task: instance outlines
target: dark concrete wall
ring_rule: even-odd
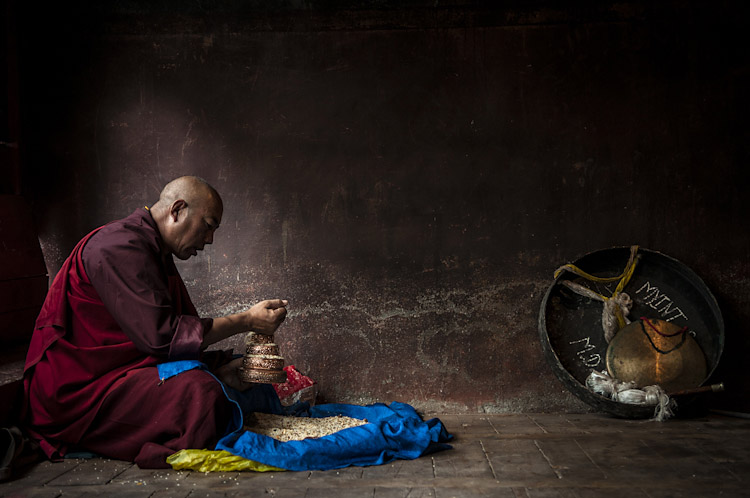
[[[588,408],[563,388],[543,359],[536,327],[540,301],[558,265],[600,248],[636,244],[668,254],[693,268],[716,294],[727,320],[727,352],[719,374],[741,388],[723,399],[724,406],[736,409],[748,388],[740,350],[748,348],[749,245],[745,172],[748,156],[748,42],[739,7],[729,3],[594,3],[566,7],[562,2],[508,3],[499,8],[459,1],[455,4],[364,2],[351,9],[334,2],[288,4],[275,10],[239,2],[175,4],[106,3],[41,12],[22,11],[20,35],[25,189],[32,198],[48,267],[53,274],[78,238],[93,227],[154,201],[166,181],[183,174],[199,174],[217,187],[225,199],[225,217],[212,248],[180,267],[200,312],[213,316],[240,310],[265,297],[289,298],[291,315],[276,336],[287,359],[319,382],[324,400],[354,402],[401,400],[425,409],[507,411],[584,410]]]

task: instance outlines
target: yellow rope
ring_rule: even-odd
[[[630,249],[630,256],[627,264],[623,272],[619,275],[615,277],[597,277],[585,272],[573,264],[567,264],[562,266],[555,271],[555,278],[556,280],[563,271],[570,271],[590,281],[603,283],[619,281],[613,294],[609,297],[593,292],[598,295],[606,302],[620,294],[629,282],[634,272],[637,262],[637,253],[639,246],[634,244]],[[626,325],[625,319],[619,306],[615,307],[615,313],[620,329]]]
[[[589,274],[572,264],[567,264],[562,266],[555,271],[554,277],[556,280],[563,271],[570,271],[588,280],[596,282],[612,282],[620,280],[626,277],[629,280],[633,272],[635,264],[635,256],[639,246],[631,246],[631,253],[628,264],[622,274],[614,277],[597,277]]]
[[[628,263],[614,292],[613,297],[622,292],[624,288],[629,282],[634,272],[637,263],[637,259],[636,255],[639,247],[636,245],[631,246],[631,252],[630,257]]]

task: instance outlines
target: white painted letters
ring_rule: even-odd
[[[586,367],[591,368],[598,366],[601,362],[601,354],[587,354],[592,350],[597,348],[590,343],[590,337],[585,337],[585,338],[570,342],[571,345],[576,344],[582,343],[582,350],[578,351],[576,354]]]
[[[665,321],[670,322],[680,317],[688,321],[688,318],[678,306],[676,306],[671,298],[647,281],[644,285],[636,291],[636,295],[644,294],[641,297],[644,304],[659,312],[664,317]]]

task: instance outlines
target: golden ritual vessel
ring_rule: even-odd
[[[247,334],[246,343],[246,352],[243,358],[243,362],[242,366],[239,370],[239,375],[242,380],[246,382],[257,383],[283,383],[287,381],[287,373],[283,370],[284,364],[284,359],[281,355],[277,344],[273,342],[273,336],[251,332]]]

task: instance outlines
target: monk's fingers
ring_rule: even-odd
[[[267,310],[267,327],[272,334],[286,318],[287,312],[285,308],[278,308],[273,310]]]
[[[243,357],[238,357],[240,358],[235,358],[231,360],[228,364],[230,369],[236,369],[242,366],[243,362]]]
[[[276,299],[264,301],[265,308],[269,314],[269,318],[275,323],[277,324],[281,323],[285,319],[287,315],[287,311],[286,307],[288,304],[288,300]]]
[[[288,304],[288,300],[276,299],[270,299],[272,300],[268,300],[264,301],[265,307],[268,309],[274,309],[285,308]]]
[[[219,367],[214,373],[223,383],[239,391],[244,391],[252,387],[252,384],[244,381],[240,378],[238,369],[242,364],[242,358],[237,358]]]

